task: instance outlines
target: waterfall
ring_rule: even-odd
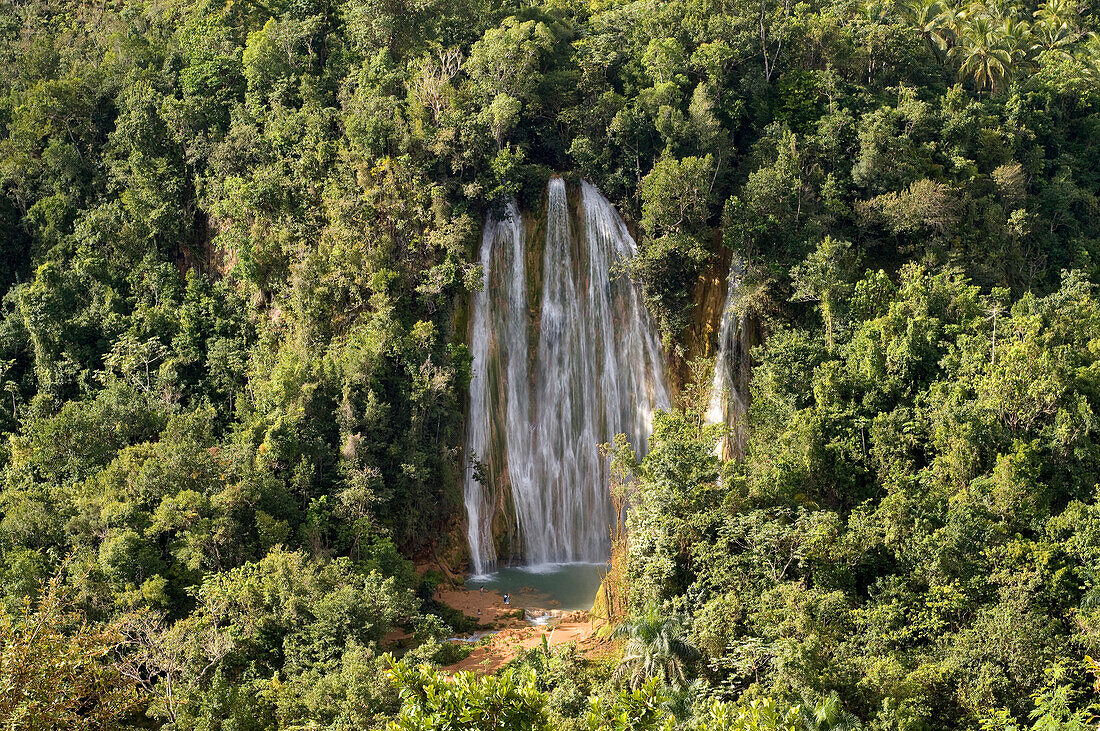
[[[745,319],[739,308],[742,293],[743,263],[735,256],[728,277],[726,299],[720,325],[715,364],[708,405],[704,420],[710,424],[725,424],[731,428],[731,434],[720,441],[715,448],[721,458],[726,459],[743,458],[746,435],[745,417],[747,405],[743,392],[748,381],[747,329]]]
[[[470,416],[467,431],[468,466],[465,487],[469,540],[474,572],[490,571],[497,559],[492,534],[494,519],[509,496],[523,558],[530,564],[606,560],[610,549],[609,529],[608,462],[597,447],[624,432],[640,455],[646,450],[653,411],[669,406],[663,355],[653,324],[635,285],[617,267],[636,253],[636,245],[614,207],[589,182],[581,183],[579,213],[573,214],[564,180],[554,177],[548,185],[541,285],[531,302],[526,270],[526,235],[519,212],[510,204],[501,220],[488,220],[482,238],[483,289],[474,296],[471,340],[474,373],[470,386]],[[483,469],[475,475],[472,458],[476,456]]]
[[[499,441],[502,429],[493,429],[503,416],[503,435],[506,453],[517,456],[511,463],[517,466],[508,476],[512,482],[524,483],[530,473],[529,394],[527,386],[527,323],[525,255],[525,234],[521,216],[514,203],[508,203],[501,220],[489,219],[484,229],[480,253],[482,289],[474,294],[471,344],[474,356],[474,369],[470,384],[470,412],[467,428],[467,462],[464,491],[468,520],[468,536],[475,573],[482,573],[496,562],[496,552],[493,544],[491,525],[496,506],[489,491],[482,488],[479,478],[491,481],[502,479],[500,461],[495,459],[494,441]],[[480,461],[485,474],[477,474],[474,460]]]

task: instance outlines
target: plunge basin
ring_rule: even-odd
[[[465,581],[466,588],[475,590],[482,587],[510,595],[510,605],[519,608],[551,608],[565,611],[588,610],[592,607],[606,567],[605,563],[558,563],[529,566],[506,567],[492,573],[471,576]]]

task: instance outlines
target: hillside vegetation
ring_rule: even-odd
[[[559,0],[513,3],[484,0],[0,0],[0,718],[5,728],[318,729],[581,729],[1086,729],[1095,697],[1088,656],[1100,653],[1100,17],[1093,3],[793,0]],[[671,356],[690,377],[678,406],[657,416],[650,452],[639,464],[620,441],[615,464],[631,474],[628,534],[618,553],[624,583],[621,667],[548,648],[528,653],[500,676],[444,682],[430,668],[453,663],[448,611],[431,601],[435,576],[418,577],[411,559],[462,553],[463,418],[472,362],[465,341],[482,222],[509,197],[537,210],[552,172],[593,181],[636,230],[641,253],[630,264]],[[687,345],[695,285],[734,254],[745,263],[743,314],[757,325],[746,458],[722,463],[713,454],[721,428],[704,426],[706,363]],[[399,661],[383,657],[382,639],[395,627],[411,630],[415,647]]]

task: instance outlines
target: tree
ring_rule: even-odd
[[[391,660],[385,676],[398,688],[402,703],[397,719],[387,727],[392,731],[435,731],[446,728],[456,731],[550,731],[546,695],[538,690],[534,672],[521,673],[509,668],[498,674],[478,677],[468,672],[461,672],[447,678],[426,666],[409,667]]]
[[[474,44],[465,66],[472,82],[486,103],[484,111],[497,143],[498,150],[503,149],[506,135],[518,121],[522,105],[530,99],[541,79],[540,69],[543,56],[549,52],[555,40],[553,31],[547,24],[534,20],[521,20],[514,16],[508,18],[498,27],[487,30],[481,40]]]
[[[798,707],[803,725],[807,731],[857,731],[862,728],[858,718],[845,710],[838,694],[834,691],[820,702],[810,707],[802,706]]]
[[[640,687],[621,691],[610,698],[599,696],[593,698],[590,709],[585,717],[585,721],[588,731],[669,731],[674,728],[675,720],[666,710],[667,698],[661,689],[660,681],[655,677],[643,683]]]
[[[632,259],[630,265],[632,274],[642,281],[650,307],[654,310],[667,338],[682,329],[690,306],[689,287],[710,254],[703,233],[711,215],[712,189],[716,168],[713,156],[702,157],[666,158],[658,161],[641,182],[642,214],[641,224],[646,234],[639,254]]]
[[[1038,46],[1047,51],[1067,54],[1074,43],[1078,41],[1082,35],[1077,24],[1078,4],[1075,0],[1044,0],[1033,14],[1034,22],[1032,33]]]
[[[980,90],[989,89],[992,95],[998,95],[1011,79],[1013,68],[1012,54],[1006,46],[1005,39],[992,19],[982,16],[971,18],[963,25],[958,45],[951,50],[960,63],[959,77],[972,79]]]
[[[652,238],[675,233],[691,233],[699,230],[706,224],[711,214],[712,189],[714,176],[716,172],[714,158],[709,155],[703,158],[689,157],[681,159],[667,158],[658,161],[650,172],[641,182],[640,191],[642,202],[642,226]]]
[[[202,612],[215,627],[230,627],[236,650],[233,659],[277,672],[286,664],[298,669],[331,667],[349,645],[376,648],[393,625],[416,614],[416,601],[409,587],[399,586],[396,577],[375,571],[359,573],[348,558],[312,561],[305,553],[274,547],[263,559],[209,577],[197,593]],[[201,638],[202,623],[192,632]]]
[[[1047,682],[1045,686],[1031,695],[1033,708],[1027,717],[1033,724],[1021,726],[1010,713],[1002,709],[994,712],[983,718],[981,724],[983,731],[1045,731],[1057,729],[1057,731],[1086,731],[1094,727],[1096,706],[1083,704],[1073,683],[1067,681],[1068,670],[1062,665],[1055,665],[1047,670]]]
[[[813,722],[805,717],[801,708],[797,706],[783,710],[773,699],[765,697],[742,702],[735,704],[716,701],[708,703],[696,716],[689,728],[693,731],[800,731],[817,729]]]
[[[611,637],[626,640],[623,657],[615,674],[616,679],[624,683],[632,690],[640,690],[648,682],[655,679],[666,685],[682,687],[686,684],[691,670],[691,665],[699,656],[698,650],[684,638],[685,631],[684,620],[677,616],[662,616],[655,605],[650,605],[640,615],[617,626]]]
[[[118,340],[104,359],[104,364],[122,377],[126,382],[137,390],[147,393],[152,393],[156,384],[156,372],[153,366],[165,359],[169,351],[155,338],[150,338],[142,342],[131,334],[127,334]]]
[[[118,654],[124,644],[123,619],[103,624],[92,623],[80,612],[73,608],[61,575],[57,574],[46,583],[36,601],[27,600],[21,613],[14,615],[0,607],[0,721],[6,728],[48,729],[116,729],[140,708],[146,696],[117,666]]]
[[[851,268],[851,243],[826,236],[804,262],[791,269],[791,277],[795,292],[792,301],[819,301],[825,326],[825,337],[828,348],[833,349],[835,340],[835,323],[851,285],[848,281],[848,273]]]
[[[941,61],[947,49],[947,40],[944,35],[945,23],[943,6],[939,0],[910,0],[904,6],[909,22],[914,26],[929,49]]]
[[[119,671],[136,684],[151,701],[148,715],[161,718],[173,724],[179,720],[181,705],[192,699],[209,676],[233,648],[231,639],[224,630],[215,626],[208,615],[195,614],[169,625],[162,616],[152,612],[143,612],[126,620],[120,627],[125,653]]]
[[[454,93],[451,83],[462,69],[464,61],[461,51],[457,49],[440,50],[434,54],[430,54],[420,59],[416,65],[416,71],[408,85],[410,93],[417,103],[432,111],[432,121],[438,125],[444,110],[450,107]]]

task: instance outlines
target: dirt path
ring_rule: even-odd
[[[561,646],[572,642],[581,645],[595,639],[595,627],[584,612],[578,612],[574,615],[585,615],[570,621],[564,621],[555,627],[540,626],[534,627],[527,626],[503,630],[492,636],[487,644],[477,648],[464,661],[442,669],[450,673],[462,671],[470,671],[479,674],[491,673],[501,668],[509,661],[524,651],[541,646],[544,636],[550,646]]]
[[[437,601],[463,612],[468,617],[477,620],[487,628],[520,627],[527,626],[522,620],[523,603],[514,601],[505,606],[503,595],[495,590],[474,590],[457,587],[441,587],[437,591],[435,597]]]
[[[580,646],[599,645],[604,643],[596,637],[596,626],[590,619],[587,612],[580,611],[561,614],[561,622],[555,626],[530,626],[523,618],[523,608],[537,608],[540,603],[537,596],[513,595],[509,604],[505,606],[503,595],[494,590],[472,590],[459,587],[440,587],[435,595],[437,600],[479,621],[485,630],[495,630],[488,643],[475,649],[464,661],[442,669],[446,672],[470,671],[480,674],[493,673],[522,652],[540,646],[545,636],[552,647],[574,642]]]

